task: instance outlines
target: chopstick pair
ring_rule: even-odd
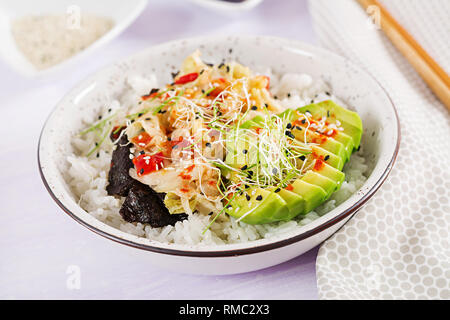
[[[378,7],[380,27],[391,41],[414,68],[446,107],[450,112],[450,78],[446,73],[436,62],[418,43],[388,12],[377,0],[357,0],[362,7],[366,10],[372,6]]]

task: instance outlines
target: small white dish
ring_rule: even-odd
[[[0,55],[4,61],[21,74],[31,77],[44,75],[58,71],[74,63],[83,57],[88,55],[118,35],[136,19],[146,6],[148,0],[130,0],[126,1],[118,0],[99,0],[95,1],[89,0],[43,0],[32,2],[25,0],[17,0],[13,1],[5,0],[0,0],[0,41],[2,44],[0,47]],[[17,47],[14,39],[11,33],[11,22],[16,18],[28,15],[59,14],[63,14],[70,13],[70,10],[79,9],[84,13],[107,17],[111,18],[114,22],[114,26],[104,35],[82,51],[54,66],[46,69],[40,70],[36,69],[33,64],[29,61]]]
[[[227,274],[247,272],[272,266],[296,257],[321,243],[337,230],[368,201],[385,180],[393,165],[398,151],[400,139],[400,128],[396,111],[387,93],[374,78],[348,60],[326,50],[290,40],[270,37],[248,36],[214,36],[214,37],[179,40],[152,47],[105,68],[80,83],[60,101],[44,125],[38,148],[39,169],[46,188],[60,207],[74,219],[89,229],[109,239],[141,250],[130,249],[147,259],[151,263],[179,272],[209,274]],[[334,95],[356,110],[362,119],[364,127],[362,143],[370,173],[367,180],[359,190],[335,209],[306,225],[276,238],[258,240],[246,243],[211,246],[168,244],[134,236],[102,223],[80,207],[65,178],[65,172],[68,168],[67,155],[72,153],[71,138],[84,127],[82,120],[86,114],[98,115],[102,106],[123,92],[127,75],[144,75],[155,74],[162,83],[171,82],[171,74],[184,58],[198,47],[202,51],[204,60],[214,63],[235,59],[253,69],[262,66],[270,67],[277,73],[306,73],[317,79],[322,79],[330,85]]]

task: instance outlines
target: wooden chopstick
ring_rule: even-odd
[[[409,62],[419,74],[445,106],[450,110],[450,78],[446,73],[436,62],[417,42],[388,12],[377,0],[357,0],[366,11],[369,6],[377,6],[379,10],[380,26],[386,35]]]

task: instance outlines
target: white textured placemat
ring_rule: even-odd
[[[400,117],[402,140],[397,162],[386,182],[364,208],[339,231],[322,245],[317,258],[317,277],[319,296],[324,299],[450,299],[450,247],[449,243],[450,209],[450,118],[448,112],[432,93],[414,70],[379,30],[370,26],[367,15],[355,0],[309,0],[310,9],[317,35],[322,45],[348,58],[362,66],[376,77],[389,92],[397,108]],[[450,0],[390,0],[382,2],[391,13],[424,47],[446,71],[450,73]]]

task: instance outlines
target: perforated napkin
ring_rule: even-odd
[[[450,299],[450,247],[449,243],[450,219],[450,118],[449,113],[428,88],[420,77],[383,34],[368,20],[368,16],[355,0],[310,0],[309,4],[314,26],[321,45],[351,59],[374,75],[388,91],[396,106],[400,118],[402,141],[396,164],[386,182],[368,203],[340,230],[321,246],[316,263],[319,297],[323,299]],[[388,10],[416,39],[439,64],[450,73],[450,0],[390,0],[381,2]]]

